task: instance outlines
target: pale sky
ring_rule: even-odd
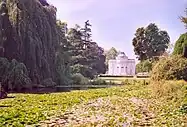
[[[83,25],[85,21],[89,19],[92,26],[92,32],[93,36],[92,39],[98,43],[102,47],[106,49],[113,47],[117,49],[126,53],[129,58],[135,58],[133,50],[132,41],[135,32],[138,27],[142,27],[146,26],[150,23],[156,23],[160,29],[166,30],[170,34],[171,42],[175,42],[182,33],[186,32],[183,24],[179,21],[179,16],[184,15],[184,11],[187,6],[187,0],[49,0],[47,1],[57,7],[57,17],[61,20],[67,22],[70,28],[76,24]]]

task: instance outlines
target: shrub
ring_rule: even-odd
[[[143,72],[150,72],[152,69],[152,64],[153,62],[149,60],[147,60],[139,62],[136,66],[136,73]]]
[[[143,85],[149,85],[150,83],[151,82],[147,79],[137,79],[139,80],[135,79],[127,79],[123,80],[121,84],[124,85],[134,85],[138,84]]]
[[[88,85],[89,83],[89,79],[85,77],[81,74],[79,73],[74,74],[72,75],[73,85]]]
[[[72,73],[75,74],[79,73],[85,77],[93,79],[96,72],[94,72],[94,70],[90,67],[86,66],[88,65],[74,64],[76,65],[71,66]]]
[[[154,95],[158,97],[162,96],[173,97],[171,96],[181,98],[181,94],[182,95],[186,93],[183,91],[187,91],[183,88],[187,86],[187,83],[185,81],[181,80],[175,81],[177,80],[164,81],[164,80],[162,81],[152,81],[151,84],[152,91]]]
[[[70,54],[65,51],[64,50],[62,47],[59,47],[59,48],[56,55],[55,62],[56,75],[55,82],[59,85],[67,85],[71,84],[72,80],[71,82],[71,77],[70,62]]]
[[[176,42],[174,48],[173,55],[182,55],[183,53],[184,46],[187,46],[187,34],[182,34]]]
[[[157,81],[166,80],[187,80],[187,59],[182,57],[183,56],[177,55],[176,56],[172,56],[167,58],[166,60],[166,58],[160,59],[157,63],[153,68],[151,75],[151,80]]]
[[[41,82],[41,86],[42,85],[46,87],[52,87],[56,86],[56,83],[54,82],[53,81],[51,78],[49,78],[44,80]]]
[[[153,96],[160,98],[161,97],[165,99],[171,100],[171,99],[175,102],[179,100],[180,100],[180,103],[178,103],[178,108],[180,105],[179,112],[186,114],[187,112],[187,83],[183,80],[178,81],[172,80],[168,81],[164,80],[166,81],[160,81],[154,82],[156,81],[151,82],[151,84]]]
[[[105,80],[101,79],[95,79],[92,81],[92,85],[107,85],[108,84]]]

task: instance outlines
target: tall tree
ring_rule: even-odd
[[[88,61],[88,63],[92,69],[92,70],[94,74],[95,75],[103,73],[105,73],[106,69],[105,60],[104,52],[103,48],[99,47],[97,43],[95,42],[90,42],[88,47],[86,48],[85,53],[86,54],[84,54]]]
[[[185,34],[182,34],[176,42],[175,45],[173,53],[173,55],[177,55],[178,54],[182,55],[187,58],[187,33],[183,33]],[[185,25],[187,29],[187,7],[186,9],[186,16],[181,16],[181,20]]]
[[[89,22],[89,21],[88,19],[85,23],[85,24],[84,28],[81,29],[83,37],[83,41],[86,42],[91,42],[92,41],[91,38],[92,34],[90,33],[92,32],[90,27],[92,26]]]
[[[135,55],[137,55],[137,58],[142,61],[145,60],[149,59],[153,59],[154,57],[161,56],[166,50],[167,49],[170,42],[170,38],[167,32],[165,31],[159,30],[159,29],[154,23],[150,23],[146,28],[142,27],[137,29],[135,35],[135,36],[132,41],[134,48]]]
[[[104,63],[105,61],[101,58],[103,58],[103,49],[97,45],[97,43],[92,41],[91,36],[91,25],[88,19],[88,21],[85,22],[85,25],[82,29],[80,26],[76,25],[75,28],[71,28],[68,33],[68,40],[71,44],[73,48],[71,49],[72,57],[72,63],[71,65],[73,74],[74,73],[80,73],[84,76],[86,77],[93,78],[95,74],[96,75],[103,72],[105,67],[103,67]],[[103,68],[102,69],[97,66],[102,66]],[[100,65],[97,64],[99,63]]]
[[[85,23],[85,24],[84,28],[81,29],[83,34],[83,41],[85,46],[84,49],[85,47],[83,54],[86,59],[87,59],[87,63],[88,65],[91,69],[92,75],[96,75],[101,73],[105,73],[106,69],[105,62],[104,50],[100,47],[98,45],[96,42],[92,41],[91,36],[92,38],[91,30],[91,26],[92,26],[89,22],[89,21],[88,19]]]
[[[109,63],[107,62],[111,59],[115,59],[117,57],[118,53],[118,51],[113,47],[107,51],[106,52],[106,62]]]
[[[84,75],[83,72],[85,69],[83,65],[86,64],[86,59],[82,56],[83,52],[84,48],[83,50],[84,44],[82,38],[82,34],[80,30],[80,28],[77,24],[75,27],[76,28],[73,28],[69,29],[68,34],[68,42],[71,43],[72,47],[71,52],[72,57],[71,62],[71,67],[72,73],[80,73]]]
[[[145,36],[145,30],[142,26],[140,29],[139,27],[136,31],[135,36],[133,39],[133,43],[135,55],[139,56],[137,58],[142,61],[147,59],[147,52],[149,52],[145,50],[148,48],[147,40]]]
[[[71,57],[70,50],[72,46],[71,45],[67,40],[65,36],[67,29],[67,23],[63,22],[58,20],[57,22],[59,37],[60,39],[58,40],[61,40],[59,45],[57,49],[55,62],[56,66],[56,75],[57,73],[56,80],[57,84],[62,85],[69,85],[71,76],[70,73],[70,67]]]
[[[186,34],[182,34],[176,42],[174,48],[173,55],[182,55],[183,53],[184,46],[187,45],[187,35]]]
[[[152,64],[154,63],[150,62],[152,61],[147,60],[139,62],[136,66],[136,73],[145,72],[150,72],[152,69]]]

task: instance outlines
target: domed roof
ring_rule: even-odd
[[[118,60],[124,59],[128,59],[128,58],[125,54],[124,52],[120,52],[118,56],[115,58]]]

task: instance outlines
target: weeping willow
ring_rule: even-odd
[[[0,58],[0,81],[4,87],[5,88],[11,91],[19,91],[23,89],[28,89],[32,88],[31,84],[31,80],[28,76],[28,72],[26,66],[22,63],[20,63],[14,59],[10,62],[5,58]]]

